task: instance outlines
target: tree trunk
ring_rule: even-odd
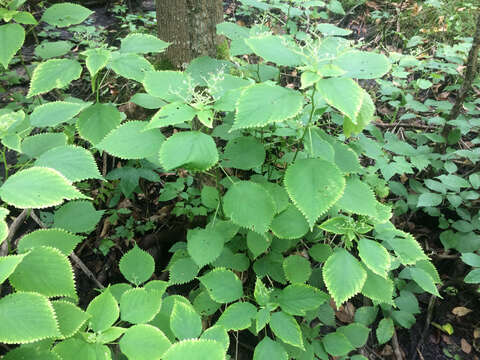
[[[198,56],[207,55],[215,58],[220,39],[216,34],[216,25],[223,21],[223,13],[222,0],[155,0],[156,8],[158,37],[163,40],[171,43],[166,52],[162,54],[164,58],[171,65],[176,68],[180,68]]]

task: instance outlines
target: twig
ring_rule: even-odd
[[[418,349],[423,343],[425,339],[432,320],[434,307],[435,307],[436,297],[435,295],[431,295],[428,305],[427,310],[427,314],[425,323],[424,328],[420,337],[418,341],[413,348],[414,349],[416,348],[418,352]],[[414,353],[413,358],[412,360],[416,360],[417,358],[417,353]]]
[[[92,280],[95,284],[95,285],[101,289],[104,289],[104,286],[102,285],[91,271],[83,262],[73,251],[70,255],[70,257],[77,266],[84,272],[86,276]],[[46,228],[45,224],[39,219],[33,210],[32,211],[30,216],[41,228]]]
[[[397,335],[396,330],[394,330],[392,338],[392,348],[393,346],[394,353],[396,360],[403,360],[402,352],[401,352],[399,344]]]
[[[10,243],[18,229],[25,219],[28,214],[29,209],[24,209],[15,219],[11,224],[9,228],[9,232],[7,237],[5,241],[1,244],[0,249],[0,256],[4,256],[8,255]]]
[[[373,122],[372,124],[379,127],[386,128],[391,128],[402,127],[406,128],[423,129],[435,129],[436,127],[431,125],[415,124],[403,124],[399,123],[387,124],[383,123]]]

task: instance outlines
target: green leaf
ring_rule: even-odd
[[[294,49],[298,51],[294,45],[295,44],[289,44],[286,39],[275,35],[261,35],[263,36],[253,37],[245,39],[245,43],[250,47],[255,54],[260,56],[267,61],[273,62],[281,66],[296,66],[302,64],[303,62],[302,56],[295,52]]]
[[[224,167],[231,167],[243,170],[248,170],[262,165],[265,161],[266,153],[264,146],[259,140],[252,136],[242,136],[229,140],[224,151]]]
[[[284,178],[285,187],[290,197],[297,207],[305,216],[311,228],[315,225],[317,219],[331,207],[342,195],[345,185],[345,181],[339,169],[333,164],[327,161],[320,159],[305,159],[297,161],[288,167]]]
[[[232,222],[240,226],[244,227],[261,234],[265,233],[268,229],[274,217],[275,205],[273,200],[269,193],[261,186],[255,183],[248,181],[239,181],[231,186],[223,198],[225,215],[230,218]]]
[[[66,256],[72,253],[77,244],[79,244],[84,238],[80,236],[72,234],[62,229],[41,229],[32,232],[22,237],[19,241],[17,249],[17,253],[24,253],[36,247],[45,246],[56,248],[62,252]]]
[[[283,121],[295,116],[301,111],[303,103],[303,97],[299,92],[279,86],[264,83],[250,86],[245,89],[238,100],[235,118],[231,131],[239,129],[248,128],[262,127],[271,123]]]
[[[288,286],[283,289],[277,299],[278,303],[284,312],[291,315],[297,315],[302,316],[306,314],[306,311],[314,310],[327,301],[328,301],[328,295],[312,286],[301,284],[294,284]]]
[[[156,155],[159,151],[160,147],[164,140],[164,137],[161,132],[156,129],[149,130],[145,130],[146,123],[142,121],[130,121],[120,125],[120,126],[108,133],[102,141],[96,145],[96,147],[105,151],[114,156],[124,159],[141,159]]]
[[[119,126],[122,120],[122,115],[113,104],[107,104],[97,103],[82,112],[77,123],[77,128],[80,136],[94,145],[98,144],[106,135]]]
[[[189,77],[185,73],[174,71],[154,71],[146,73],[143,83],[146,92],[152,96],[171,102],[178,101],[184,101],[189,97],[190,93],[189,89],[190,85]]]
[[[479,270],[478,268],[471,271],[465,276],[464,281],[465,283],[470,284],[476,284],[480,283],[480,268]]]
[[[434,193],[430,193],[426,192],[428,193],[423,193],[419,195],[417,206],[420,207],[433,207],[437,206],[441,204],[443,200],[443,196],[439,194]]]
[[[7,360],[21,360],[26,359],[47,360],[62,360],[57,354],[50,351],[50,350],[40,346],[23,345],[14,349],[9,351],[2,359]]]
[[[308,250],[309,254],[315,261],[320,262],[325,262],[332,253],[332,251],[331,247],[327,244],[315,244]]]
[[[287,209],[290,203],[288,194],[285,189],[285,188],[276,183],[269,182],[265,181],[266,182],[257,182],[263,187],[264,187],[274,200],[275,206],[275,213],[277,214],[282,212]]]
[[[270,299],[270,293],[271,291],[267,289],[262,281],[258,276],[256,279],[255,285],[254,292],[255,301],[261,306],[266,306]]]
[[[358,247],[359,255],[365,265],[372,271],[378,275],[386,277],[388,272],[390,268],[391,261],[390,256],[388,252],[382,245],[375,241],[363,238],[358,242]]]
[[[14,20],[18,23],[19,23],[26,25],[37,25],[38,23],[37,21],[32,14],[26,11],[18,11],[13,17]],[[12,9],[12,7],[10,4],[9,8]]]
[[[283,239],[297,239],[302,237],[309,231],[309,226],[305,218],[299,210],[292,204],[288,204],[288,207],[282,212],[275,217],[272,222],[270,227],[272,231],[278,238]]]
[[[9,230],[8,226],[5,220],[5,219],[9,212],[7,209],[0,207],[0,244],[7,238]]]
[[[171,136],[161,145],[159,157],[162,165],[166,170],[171,170],[179,167],[194,171],[205,171],[209,169],[218,162],[218,153],[215,142],[211,136],[197,131],[188,131],[184,132],[179,132]]]
[[[261,254],[265,253],[270,246],[272,242],[272,237],[269,233],[261,234],[249,230],[247,234],[247,246],[249,250],[253,256],[253,258],[257,258]]]
[[[328,334],[323,337],[322,342],[326,351],[331,355],[336,357],[337,356],[343,356],[347,355],[350,351],[354,350],[354,348],[345,335],[339,332],[333,332]]]
[[[196,311],[202,316],[208,316],[212,315],[217,312],[217,311],[222,305],[212,300],[210,296],[206,290],[201,290],[201,292],[197,295],[193,301],[193,305]]]
[[[323,268],[323,278],[328,289],[338,307],[353,296],[361,291],[367,277],[367,275],[360,262],[352,255],[347,251],[343,249],[338,249],[326,261]]]
[[[161,330],[151,325],[145,324],[135,325],[129,328],[119,342],[120,349],[129,359],[142,360],[147,360],[160,359],[170,347],[171,343]]]
[[[339,67],[346,71],[346,73],[342,75],[347,78],[366,79],[370,79],[379,78],[386,74],[390,70],[391,66],[390,62],[386,56],[382,54],[377,54],[372,52],[360,51],[349,51],[338,57],[334,62]]]
[[[253,319],[257,313],[257,308],[250,303],[246,302],[237,302],[228,306],[217,321],[215,325],[220,325],[224,327],[227,331],[232,330],[238,331],[246,329],[250,327]]]
[[[348,146],[338,141],[333,141],[331,145],[333,146],[335,152],[334,157],[334,161],[341,171],[347,174],[350,173],[358,173],[362,170],[357,154]]]
[[[131,97],[130,101],[138,105],[147,109],[158,109],[162,107],[168,105],[162,99],[149,95],[149,94],[137,92]]]
[[[58,300],[51,303],[54,309],[58,323],[60,332],[62,338],[67,338],[73,336],[87,320],[90,316],[81,309],[72,303],[67,301],[62,300]]]
[[[62,123],[67,122],[80,113],[84,109],[92,103],[77,103],[62,101],[56,101],[37,106],[30,116],[30,121],[33,126],[38,127],[54,127]]]
[[[111,353],[108,347],[104,345],[96,343],[89,343],[84,340],[75,338],[71,338],[56,344],[52,351],[58,355],[62,359],[70,359],[77,358],[87,360],[111,360]]]
[[[65,146],[67,143],[67,136],[63,133],[43,133],[35,135],[26,137],[22,142],[21,147],[21,152],[27,155],[32,158],[36,158],[49,150],[59,146]]]
[[[367,341],[369,335],[370,329],[364,325],[359,323],[351,323],[350,325],[344,326],[338,328],[337,331],[345,336],[350,343],[356,348],[360,348],[364,346]]]
[[[277,311],[271,315],[270,326],[274,334],[281,340],[285,343],[299,348],[303,350],[304,347],[301,330],[297,322],[294,317],[287,314],[281,311]]]
[[[349,177],[346,181],[346,186],[343,195],[336,203],[341,209],[355,214],[364,215],[375,217],[377,216],[376,204],[377,204],[374,193],[368,185],[356,177]]]
[[[65,146],[60,146],[49,150],[40,155],[34,165],[37,166],[48,167],[57,170],[69,180],[73,182],[82,181],[88,179],[102,179],[92,153],[81,147],[73,145],[69,145]]]
[[[67,2],[50,6],[43,14],[41,20],[51,25],[59,27],[67,27],[73,25],[80,24],[90,16],[94,12],[80,5]]]
[[[93,49],[89,49],[82,53],[86,56],[85,64],[88,70],[92,79],[97,75],[99,71],[106,67],[110,59],[112,54],[109,50],[102,48],[97,48]]]
[[[59,88],[63,88],[70,84],[74,80],[79,79],[82,71],[82,67],[78,61],[70,59],[51,59],[38,65],[35,69],[33,73],[28,94],[27,97],[30,97],[48,92],[53,89]]]
[[[229,336],[227,332],[223,326],[215,325],[214,325],[203,332],[200,338],[202,340],[212,340],[221,343],[225,352],[228,350],[230,344],[230,340]]]
[[[122,320],[134,324],[146,323],[152,320],[159,311],[162,303],[162,299],[160,294],[153,290],[147,290],[144,288],[134,288],[124,292],[120,299],[120,311]]]
[[[342,235],[354,230],[355,227],[353,219],[350,217],[345,216],[337,216],[329,219],[320,224],[319,228],[330,233]]]
[[[85,201],[81,200],[79,201],[72,201],[63,205],[54,212],[54,227],[60,228],[75,233],[88,233],[94,230],[101,218],[105,210],[98,211],[95,209],[90,201]]]
[[[0,64],[6,69],[13,57],[16,53],[22,46],[24,42],[25,38],[25,32],[22,26],[12,23],[10,24],[5,24],[0,26],[0,42],[2,45],[0,49]]]
[[[119,264],[119,268],[122,274],[129,282],[138,286],[148,280],[152,275],[154,271],[155,267],[155,263],[153,257],[148,253],[135,245],[132,249],[127,252],[120,260]]]
[[[209,294],[214,301],[221,303],[228,303],[237,300],[243,296],[243,288],[241,280],[231,271],[220,268],[216,268],[198,279],[205,286]]]
[[[202,321],[200,315],[198,315],[192,305],[179,301],[175,301],[172,311],[171,316],[170,323],[171,329],[175,335],[179,340],[182,340],[199,337],[202,331]]]
[[[174,343],[163,356],[162,360],[203,360],[207,359],[212,360],[225,360],[225,353],[222,344],[218,342],[209,340],[202,340],[192,339],[190,340],[186,340]]]
[[[271,318],[270,311],[268,308],[261,308],[257,313],[255,317],[255,331],[258,333],[265,328],[265,326],[269,323]]]
[[[400,259],[401,263],[405,265],[414,264],[420,260],[428,260],[428,257],[426,256],[418,243],[412,235],[405,232],[399,230],[395,230],[395,234],[396,236],[387,240],[388,244],[392,247],[394,251]]]
[[[212,262],[220,256],[224,247],[225,239],[222,233],[210,228],[205,229],[196,229],[188,230],[187,235],[187,249],[189,254],[195,262],[200,268]]]
[[[394,324],[392,319],[390,318],[384,318],[382,319],[381,319],[376,330],[376,334],[378,342],[380,345],[385,343],[389,341],[392,337],[394,333]]]
[[[286,257],[282,264],[287,280],[291,283],[305,283],[309,278],[312,272],[311,266],[309,261],[305,258],[299,255],[291,255]]]
[[[122,39],[121,43],[120,52],[123,53],[135,53],[139,54],[156,53],[163,52],[170,44],[161,40],[155,36],[146,34],[137,33],[129,34],[129,35]]]
[[[256,346],[254,351],[253,360],[268,360],[272,359],[279,360],[288,360],[289,357],[288,354],[280,343],[273,340],[266,336]]]
[[[186,122],[190,121],[195,117],[196,113],[195,109],[189,105],[181,102],[172,102],[172,103],[165,105],[153,116],[148,124],[145,128],[145,130],[164,127],[168,126],[172,126]]]
[[[461,256],[462,261],[466,264],[473,267],[480,267],[480,255],[478,255],[474,253],[463,253]]]
[[[349,78],[342,78],[333,77],[329,78],[324,78],[316,83],[316,88],[319,93],[328,104],[350,118],[354,124],[357,124],[357,117],[359,114],[364,98],[364,90],[353,80]]]
[[[91,315],[89,322],[89,326],[93,331],[98,332],[102,332],[106,330],[112,326],[117,320],[119,316],[119,308],[117,302],[108,288],[104,292],[94,298],[89,304],[86,310],[87,313]]]
[[[74,188],[68,180],[55,170],[47,168],[37,167],[33,167],[28,169],[20,171],[9,177],[0,188],[0,196],[5,202],[18,208],[43,208],[58,205],[62,203],[64,199],[79,199],[88,198]]]
[[[0,299],[0,322],[2,325],[0,328],[0,341],[7,344],[13,344],[35,342],[47,338],[56,337],[60,335],[57,322],[55,316],[54,310],[47,298],[37,293],[33,293],[17,292],[6,296]]]
[[[212,209],[216,209],[219,205],[219,193],[217,189],[215,187],[206,185],[202,187],[201,194],[201,198],[202,204],[208,208]]]
[[[182,258],[184,259],[179,259],[175,261],[169,269],[169,282],[172,284],[183,284],[192,281],[197,275],[200,269],[196,263],[190,258]]]
[[[14,272],[17,267],[21,262],[25,256],[26,255],[6,255],[8,256],[4,256],[0,257],[0,284],[1,284]]]
[[[354,321],[362,324],[366,326],[368,326],[372,324],[375,320],[377,316],[378,312],[378,308],[373,306],[362,306],[355,311]]]
[[[28,253],[9,278],[10,282],[15,289],[19,291],[30,291],[37,292],[48,297],[61,296],[69,296],[76,298],[75,286],[72,266],[66,257],[59,250],[54,248],[41,246],[33,249]]]
[[[48,59],[63,56],[70,52],[74,44],[68,41],[56,41],[52,42],[48,41],[43,41],[41,44],[35,47],[35,54],[39,57],[43,59]]]
[[[435,282],[434,280],[428,272],[421,268],[416,267],[407,268],[409,269],[410,274],[415,282],[424,290],[436,296],[440,297],[440,295],[436,286],[435,287]]]
[[[385,278],[374,273],[367,268],[366,270],[367,278],[365,282],[361,291],[363,295],[364,295],[379,303],[393,304],[393,299],[392,301],[394,286],[392,280]]]
[[[351,34],[352,32],[351,30],[347,29],[340,28],[332,24],[326,23],[320,23],[322,24],[317,24],[317,28],[323,35],[328,36],[347,36]]]
[[[126,54],[117,52],[113,52],[109,62],[109,66],[113,71],[119,75],[128,79],[137,81],[141,82],[145,79],[146,74],[154,70],[153,65],[142,56],[132,53],[128,53]]]

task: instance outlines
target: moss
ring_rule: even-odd
[[[229,46],[228,41],[229,40],[225,39],[218,45],[217,46],[217,58],[223,60],[229,60],[230,58]]]
[[[158,71],[165,70],[176,70],[175,66],[171,63],[171,61],[167,59],[168,58],[161,56],[163,57],[158,57],[155,62],[154,65],[155,70],[160,70]]]

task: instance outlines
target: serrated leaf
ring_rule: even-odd
[[[376,204],[377,204],[374,193],[368,185],[356,177],[349,177],[346,181],[346,186],[343,195],[336,203],[341,209],[355,214],[364,215],[375,217],[377,216]]]
[[[58,323],[60,333],[62,338],[67,338],[72,336],[76,333],[89,317],[90,316],[81,309],[72,303],[67,301],[61,300],[51,302],[54,309]]]
[[[128,53],[112,52],[112,56],[109,60],[108,66],[117,74],[127,79],[134,80],[140,82],[144,80],[146,74],[154,70],[153,65],[142,56],[132,53]]]
[[[75,182],[90,179],[102,179],[102,177],[92,154],[84,148],[73,145],[55,147],[45,152],[39,156],[35,163],[35,166],[48,167],[57,170],[69,180]]]
[[[6,70],[8,65],[13,57],[22,46],[24,42],[25,38],[25,31],[21,25],[13,23],[8,24],[0,25],[0,42],[2,45],[0,49],[0,65],[1,63]]]
[[[114,342],[116,340],[126,332],[128,330],[125,328],[112,326],[112,327],[108,329],[100,334],[97,335],[97,343],[106,344]]]
[[[290,197],[297,207],[305,216],[312,230],[318,217],[327,211],[342,195],[345,185],[345,180],[339,169],[333,164],[327,161],[320,159],[302,159],[289,166],[285,174],[284,185]]]
[[[56,101],[37,106],[30,116],[30,121],[33,126],[38,127],[54,127],[62,123],[67,122],[80,113],[84,109],[92,103],[77,103],[62,101]]]
[[[338,328],[337,331],[345,336],[350,343],[356,348],[360,348],[366,344],[369,335],[370,329],[364,325],[359,323],[351,323],[350,325],[344,326]]]
[[[355,349],[348,340],[346,336],[339,332],[333,332],[324,336],[322,340],[323,345],[326,351],[331,355],[336,357],[339,356],[343,356],[347,355],[351,351]]]
[[[156,155],[159,151],[160,147],[164,140],[164,137],[161,132],[156,129],[149,130],[145,130],[146,122],[140,121],[130,121],[125,123],[124,123],[106,135],[102,141],[96,145],[96,147],[105,151],[114,156],[124,159],[141,159]]]
[[[195,109],[189,105],[181,102],[172,102],[172,103],[162,106],[160,110],[151,118],[150,122],[146,125],[145,130],[164,127],[169,126],[180,124],[191,121],[195,117],[196,113]]]
[[[26,255],[6,255],[8,256],[4,256],[0,257],[0,284],[1,284],[14,272],[17,267],[21,262],[25,256]]]
[[[35,55],[45,60],[46,59],[54,58],[63,56],[70,52],[74,44],[68,41],[43,41],[41,44],[35,47]]]
[[[129,35],[122,39],[121,43],[120,52],[123,53],[135,53],[139,54],[156,53],[163,52],[170,44],[152,35],[139,33],[134,33]]]
[[[215,325],[220,325],[224,327],[227,331],[233,330],[237,331],[246,329],[250,327],[252,320],[255,316],[257,312],[257,308],[250,303],[246,302],[237,302],[228,306],[217,321]]]
[[[80,201],[71,201],[63,205],[54,212],[54,227],[60,228],[75,233],[88,233],[94,230],[101,218],[105,210],[98,211],[94,208],[92,203],[89,201],[78,200]]]
[[[26,343],[38,341],[47,338],[56,337],[60,335],[53,308],[47,298],[37,293],[22,292],[18,292],[6,296],[0,299],[0,322],[2,325],[0,328],[0,341],[7,344]]]
[[[305,258],[299,255],[291,255],[286,257],[282,264],[285,275],[287,279],[290,283],[305,283],[309,278],[311,274],[312,270],[309,261]]]
[[[268,360],[272,359],[279,360],[288,360],[289,357],[288,354],[280,343],[271,339],[267,335],[256,346],[254,351],[253,360]]]
[[[63,133],[41,133],[33,136],[29,136],[23,139],[21,146],[21,152],[27,155],[32,158],[38,157],[47,151],[56,147],[61,146],[65,146],[67,143],[67,136]]]
[[[282,212],[287,209],[287,208],[290,203],[288,194],[285,189],[285,188],[276,183],[269,182],[257,182],[263,187],[264,187],[271,196],[274,201],[275,205],[275,213],[277,214]]]
[[[192,281],[197,275],[200,269],[196,263],[190,258],[182,258],[184,259],[179,259],[175,261],[169,269],[169,282],[172,284],[183,284]]]
[[[194,298],[193,305],[196,311],[202,316],[208,316],[212,315],[217,312],[221,305],[213,300],[211,298],[207,291],[203,290]]]
[[[130,282],[138,286],[139,284],[143,283],[149,279],[152,275],[154,271],[155,267],[155,263],[153,257],[148,253],[135,245],[132,249],[127,252],[120,260],[119,264],[119,268],[123,276]]]
[[[350,231],[354,231],[355,226],[352,217],[343,216],[337,216],[329,219],[325,221],[318,226],[321,229],[330,233],[341,235],[345,234]]]
[[[474,269],[467,274],[464,279],[464,282],[468,284],[475,284],[480,283],[480,269],[476,268],[478,269]]]
[[[162,360],[183,360],[187,359],[192,360],[203,360],[207,359],[212,360],[225,360],[225,353],[222,344],[218,342],[209,340],[199,340],[193,339],[191,340],[186,340],[174,343],[163,356]]]
[[[395,230],[395,237],[389,238],[387,241],[400,259],[401,263],[405,265],[414,264],[420,260],[428,260],[428,258],[423,251],[418,243],[412,235],[405,232],[399,230]]]
[[[228,303],[237,300],[243,296],[243,288],[241,280],[232,271],[220,268],[216,268],[199,278],[200,282],[204,285],[213,300],[220,303]]]
[[[23,260],[17,267],[14,272],[9,278],[9,280],[13,287],[19,291],[30,291],[37,292],[48,297],[61,296],[69,296],[76,298],[76,293],[72,266],[65,255],[62,254],[59,250],[54,248],[41,246],[33,249],[25,256]]]
[[[382,245],[375,241],[363,238],[358,241],[358,247],[359,255],[365,265],[372,271],[378,275],[386,277],[389,270],[391,261],[390,256],[388,252]]]
[[[419,195],[417,206],[420,207],[433,207],[437,206],[441,204],[443,200],[443,196],[439,194],[426,192]]]
[[[370,269],[366,268],[367,277],[362,289],[361,290],[362,294],[368,297],[377,302],[382,303],[389,304],[393,304],[393,298],[394,285],[392,280],[383,277],[373,273]]]
[[[285,343],[299,348],[303,350],[304,347],[301,330],[297,322],[294,317],[287,314],[281,311],[277,311],[271,315],[270,327],[275,335],[281,340]]]
[[[89,320],[89,326],[93,331],[98,332],[102,332],[106,330],[112,326],[117,320],[119,316],[119,307],[117,302],[108,288],[104,292],[94,298],[89,304],[86,311],[91,317]]]
[[[223,198],[225,215],[229,217],[233,223],[261,234],[264,234],[268,229],[274,217],[275,205],[273,200],[269,193],[261,186],[255,183],[248,181],[239,181],[231,186]]]
[[[308,311],[316,309],[328,300],[328,295],[311,286],[303,284],[292,284],[283,289],[278,297],[277,301],[284,312],[291,315],[296,315],[303,316]]]
[[[97,48],[93,49],[89,49],[82,53],[86,56],[85,62],[88,70],[92,79],[97,75],[100,70],[106,67],[111,57],[111,51],[103,48]]]
[[[271,317],[270,310],[267,308],[261,308],[257,313],[255,317],[255,331],[258,333],[265,328],[265,327],[270,321]]]
[[[272,222],[270,228],[275,235],[276,236],[281,239],[297,239],[303,237],[309,230],[309,225],[305,218],[299,210],[292,204],[288,204],[287,209],[282,212],[275,217]]]
[[[17,253],[24,253],[38,246],[47,246],[56,248],[62,252],[66,256],[72,253],[77,244],[81,242],[84,238],[80,236],[72,234],[62,229],[41,229],[32,232],[22,237],[19,241],[17,248]]]
[[[248,87],[243,91],[238,101],[234,124],[230,131],[246,128],[262,127],[271,123],[283,121],[293,117],[300,112],[303,104],[303,97],[299,92],[275,85],[263,84],[257,84]]]
[[[266,155],[265,149],[262,143],[252,136],[242,136],[244,137],[239,137],[229,140],[224,151],[224,167],[231,167],[244,170],[248,170],[260,166],[264,163]]]
[[[287,40],[277,35],[263,35],[256,37],[252,37],[245,39],[245,43],[251,48],[254,53],[262,57],[267,61],[273,62],[281,66],[296,66],[302,64],[303,60],[301,55],[293,49],[298,50],[294,44],[289,44]]]
[[[361,168],[359,160],[357,154],[348,146],[338,141],[333,141],[331,145],[333,146],[335,154],[334,155],[334,161],[341,171],[345,173],[356,173],[361,172]]]
[[[372,324],[375,320],[377,316],[378,312],[378,308],[373,306],[362,306],[355,311],[354,321],[362,324],[366,326],[368,326]]]
[[[199,337],[202,331],[202,321],[200,315],[198,315],[192,305],[183,302],[175,301],[172,311],[171,315],[170,324],[171,329],[175,335],[179,340],[182,340]]]
[[[151,325],[145,324],[136,325],[129,328],[119,342],[120,349],[129,359],[142,360],[149,360],[160,359],[170,347],[171,343],[161,330]]]
[[[394,324],[392,319],[390,318],[384,318],[382,319],[381,319],[376,330],[376,334],[377,338],[379,344],[383,344],[389,341],[392,337],[394,333]]]
[[[377,54],[372,52],[360,51],[349,51],[339,56],[334,62],[334,63],[347,72],[343,76],[348,78],[365,79],[370,79],[379,78],[386,74],[390,70],[391,66],[390,62],[386,56],[382,54]]]
[[[415,267],[408,268],[413,280],[424,290],[436,296],[440,297],[440,295],[436,286],[435,287],[435,282],[434,280],[428,272],[421,268]]]
[[[30,97],[48,92],[53,89],[59,88],[63,88],[70,84],[73,80],[77,80],[81,76],[82,68],[78,61],[70,59],[50,59],[38,65],[33,72],[29,90],[27,97]]]
[[[363,92],[364,90],[353,80],[349,78],[342,78],[333,77],[329,78],[323,78],[315,84],[318,92],[329,105],[335,108],[350,118],[354,124],[357,124],[357,117],[362,106],[364,96]]]
[[[320,262],[325,262],[332,253],[332,250],[329,244],[315,244],[310,248],[308,252],[309,254],[315,261]]]
[[[104,345],[97,343],[90,343],[85,340],[77,338],[71,338],[58,343],[57,343],[52,350],[55,353],[62,359],[71,359],[76,358],[88,360],[111,360],[111,353],[108,347]]]
[[[206,229],[192,229],[187,232],[187,250],[189,254],[195,262],[200,268],[212,262],[219,257],[222,252],[226,240],[220,232],[208,228]]]
[[[202,340],[211,340],[216,341],[222,344],[225,352],[229,349],[230,340],[229,336],[227,332],[223,326],[215,325],[214,325],[203,332],[200,338]]]
[[[150,291],[143,288],[134,288],[124,292],[120,299],[120,312],[122,320],[134,324],[146,323],[152,320],[160,310],[162,299],[160,294],[155,291]]]
[[[360,262],[352,255],[344,249],[337,249],[327,260],[324,265],[322,273],[326,285],[337,306],[338,307],[353,296],[361,291],[364,284],[367,278],[367,275]]]
[[[372,121],[375,111],[375,105],[372,99],[368,93],[364,90],[360,88],[362,91],[362,101],[360,109],[357,115],[356,120],[353,120],[348,117],[344,118],[343,127],[343,131],[346,137],[348,137],[353,133],[357,134],[361,133],[366,126]]]
[[[121,114],[113,104],[107,104],[97,103],[82,112],[77,123],[77,128],[80,136],[94,145],[98,144],[106,135],[119,126],[122,120]]]
[[[185,73],[174,71],[153,71],[146,73],[144,81],[143,82],[146,92],[152,96],[171,102],[178,101],[185,101],[189,96],[189,77]]]
[[[49,350],[39,346],[30,346],[29,344],[21,346],[9,351],[2,359],[7,360],[21,360],[26,359],[47,360],[63,360],[57,354],[52,352]]]
[[[159,157],[162,165],[166,170],[170,170],[181,167],[188,170],[199,171],[206,171],[218,162],[218,153],[215,142],[211,136],[197,131],[188,131],[174,134],[167,139],[161,146]],[[182,152],[177,150],[182,148]]]
[[[72,25],[79,24],[89,17],[94,12],[80,5],[67,2],[63,2],[65,3],[56,4],[48,8],[43,14],[41,20],[51,25],[59,27],[66,27]]]

